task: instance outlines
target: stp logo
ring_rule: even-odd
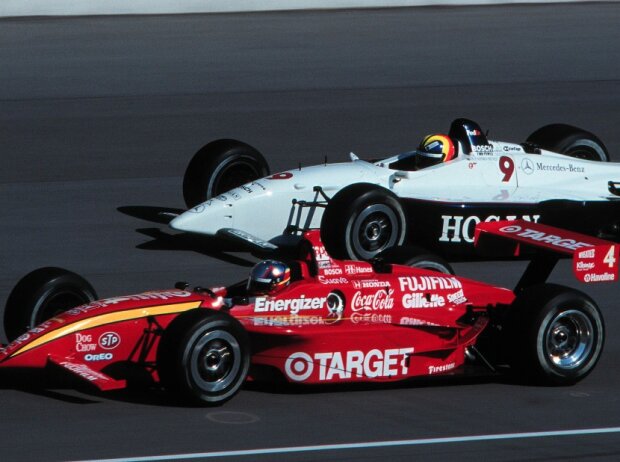
[[[111,350],[116,348],[121,342],[121,338],[117,333],[113,332],[106,332],[99,337],[98,343],[100,347],[107,350]]]

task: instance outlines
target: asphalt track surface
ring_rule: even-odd
[[[543,124],[560,121],[591,129],[605,141],[614,159],[620,162],[620,5],[612,4],[476,7],[216,15],[1,20],[0,31],[0,307],[18,278],[33,268],[46,265],[64,266],[87,276],[102,297],[172,286],[179,279],[199,284],[228,283],[245,277],[254,259],[243,253],[223,252],[209,243],[180,244],[165,225],[155,221],[156,211],[182,209],[181,176],[190,157],[204,142],[228,136],[254,144],[266,155],[275,171],[293,165],[345,159],[350,150],[369,158],[412,149],[426,133],[446,130],[453,117],[471,117],[490,129],[492,138],[520,141]],[[518,385],[493,378],[424,381],[397,387],[247,388],[223,407],[215,409],[181,407],[159,392],[136,392],[105,395],[67,388],[23,388],[11,383],[0,385],[0,460],[7,461],[75,460],[201,453],[254,449],[617,427],[620,423],[620,321],[617,284],[583,288],[599,302],[606,320],[608,337],[603,357],[593,374],[576,386],[558,389]],[[369,448],[342,447],[315,452],[230,456],[216,460],[393,460],[619,460],[620,433],[608,433],[476,441],[466,440]],[[458,273],[509,286],[517,280],[523,264],[457,264]],[[566,264],[555,270],[552,280],[577,287]]]

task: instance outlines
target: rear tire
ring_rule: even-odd
[[[53,267],[44,267],[33,271],[22,278],[13,289],[7,300],[4,315],[4,327],[6,335],[10,342],[33,327],[65,311],[80,305],[90,303],[98,298],[94,288],[82,277],[65,269]]]
[[[440,272],[446,274],[454,275],[455,271],[447,261],[439,256],[435,255],[420,247],[410,246],[400,246],[388,248],[376,257],[387,263],[397,264]]]
[[[403,209],[396,195],[390,191],[377,185],[366,183],[356,183],[342,189],[330,199],[321,221],[321,238],[328,252],[333,258],[342,259],[370,260],[386,249],[403,243],[406,232],[406,222]]]
[[[232,139],[220,139],[207,144],[196,153],[191,160],[185,172],[183,183],[183,192],[185,203],[189,209],[211,198],[219,195],[237,187],[268,175],[270,170],[267,162],[261,154],[250,145]]]
[[[526,289],[518,296],[511,308],[506,325],[506,347],[511,367],[519,376],[528,378],[537,383],[548,385],[568,385],[573,384],[584,378],[592,371],[602,352],[604,341],[604,325],[601,313],[593,300],[586,295],[576,290],[553,284],[544,284]]]
[[[224,313],[199,309],[182,314],[173,321],[164,332],[158,350],[157,364],[161,383],[169,390],[177,393],[185,400],[210,406],[219,405],[232,398],[237,392],[245,380],[249,369],[250,359],[249,339],[246,331],[236,319]]]
[[[608,162],[610,161],[609,155],[605,146],[601,140],[593,134],[579,128],[564,124],[553,124],[542,127],[528,137],[527,142],[535,144],[543,149],[563,154],[580,159]]]

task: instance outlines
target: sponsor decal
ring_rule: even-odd
[[[539,171],[549,172],[572,173],[585,173],[585,167],[576,166],[572,164],[565,165],[559,164],[545,164],[542,162],[536,162],[536,170]]]
[[[93,342],[92,334],[75,333],[75,347],[77,352],[84,352],[95,351],[97,348],[97,344]]]
[[[429,321],[423,320],[417,318],[411,317],[401,317],[400,320],[399,324],[401,325],[418,326],[438,326],[440,325]]]
[[[463,289],[460,289],[460,290],[454,293],[446,295],[449,302],[455,305],[461,304],[466,302],[467,300],[464,294],[464,293]]]
[[[337,292],[333,292],[328,295],[327,300],[328,313],[329,322],[334,323],[338,321],[342,318],[344,311],[345,305],[344,300]]]
[[[88,362],[107,361],[112,360],[113,358],[113,354],[108,352],[109,353],[91,354],[87,354],[84,356],[84,360]]]
[[[466,128],[466,131],[468,135],[473,136],[480,136],[481,134],[480,130],[476,129],[471,130]]]
[[[503,146],[502,149],[505,152],[522,152],[523,150],[521,147],[517,146]]]
[[[121,337],[115,332],[110,331],[105,333],[101,334],[98,340],[98,344],[102,349],[110,350],[114,349],[120,345]]]
[[[440,242],[454,242],[458,243],[464,241],[470,243],[474,241],[474,230],[477,223],[484,222],[488,222],[499,221],[503,219],[508,220],[514,220],[518,218],[532,222],[537,223],[541,215],[531,215],[513,216],[511,215],[503,217],[496,215],[490,215],[483,218],[473,215],[467,217],[463,216],[442,215],[443,224],[442,225],[442,233],[439,239]]]
[[[390,314],[359,312],[352,313],[350,318],[352,323],[357,324],[392,324],[392,317]]]
[[[523,228],[518,225],[511,225],[505,226],[498,230],[505,233],[514,233],[518,236],[531,240],[543,243],[547,243],[555,246],[572,250],[576,250],[583,247],[591,247],[592,245],[588,243],[582,242],[567,238],[534,230],[527,228]]]
[[[89,381],[104,380],[108,380],[107,377],[97,372],[92,370],[85,365],[72,363],[67,361],[64,361],[59,364],[83,378]]]
[[[586,274],[584,277],[584,282],[588,283],[591,282],[604,282],[615,281],[616,279],[616,274],[607,272],[600,274]]]
[[[311,316],[281,316],[259,317],[253,318],[253,322],[254,326],[278,326],[283,327],[292,326],[321,325],[325,324],[323,317],[313,315]]]
[[[493,155],[493,149],[494,149],[492,144],[484,144],[482,145],[473,145],[472,148],[474,152],[478,155]]]
[[[329,267],[325,269],[324,268],[323,274],[327,276],[334,275],[339,275],[343,274],[343,272],[341,268],[337,267]]]
[[[456,277],[440,276],[399,276],[400,291],[405,292],[412,292],[429,290],[458,289],[462,288],[462,284]]]
[[[578,261],[576,266],[576,270],[579,271],[587,271],[591,270],[595,268],[595,263],[591,262],[587,262]]]
[[[371,273],[373,272],[372,267],[352,264],[346,264],[345,267],[345,271],[347,275],[365,274]]]
[[[533,173],[535,168],[534,166],[534,162],[530,159],[528,158],[524,158],[521,163],[521,169],[525,174],[529,175]]]
[[[214,199],[224,202],[228,200],[228,196],[227,198],[226,194],[222,194],[218,196]]]
[[[270,176],[265,179],[269,180],[287,180],[293,177],[293,173],[289,172],[281,172],[283,173],[278,173]]]
[[[587,249],[589,250],[584,250],[579,252],[578,258],[583,259],[591,259],[595,258],[595,249]]]
[[[206,206],[210,206],[212,202],[212,200],[209,200],[208,202],[201,204],[198,205],[188,210],[191,212],[196,213],[202,213],[206,208]]]
[[[336,284],[334,285],[343,284],[348,284],[349,280],[348,279],[344,277],[340,277],[330,278],[320,275],[319,274],[318,279],[319,283],[324,284]]]
[[[354,289],[373,288],[388,288],[391,286],[389,281],[381,281],[374,279],[369,280],[354,280],[352,281]]]
[[[255,299],[254,312],[278,312],[287,311],[292,314],[296,314],[301,311],[306,310],[318,310],[324,308],[327,298],[325,297],[315,297],[307,298],[302,294],[300,298],[290,299],[271,299],[263,297],[258,297]]]
[[[394,300],[392,296],[395,291],[392,289],[383,289],[369,294],[358,291],[353,295],[351,302],[351,308],[353,312],[366,311],[388,310],[393,308],[394,304]]]
[[[321,246],[313,246],[313,250],[315,255],[315,258],[317,262],[327,262],[331,265],[332,260],[328,253],[323,245],[319,245]]]
[[[373,378],[408,374],[408,358],[414,351],[413,347],[382,350],[376,349],[365,352],[359,350],[340,352],[322,352],[311,355],[305,352],[295,352],[288,357],[285,363],[285,373],[293,381],[301,382],[311,378],[318,364],[318,381],[330,381],[336,379],[348,379],[354,377],[360,378],[364,377]]]
[[[261,189],[261,190],[266,191],[267,189],[263,184],[257,181],[254,181],[249,184],[252,186],[254,186]]]
[[[92,310],[105,307],[127,301],[165,300],[172,298],[187,297],[192,296],[191,292],[178,290],[180,291],[154,291],[133,295],[110,298],[93,302],[89,304],[78,306],[67,311],[68,314],[73,315],[78,315],[82,313],[86,313]]]
[[[445,298],[437,294],[428,294],[426,295],[418,292],[418,293],[405,294],[402,298],[402,304],[405,309],[420,308],[434,308],[441,307],[445,306]]]
[[[443,365],[435,366],[432,365],[428,366],[428,373],[429,375],[446,372],[454,369],[456,365],[454,361],[450,363],[444,364]]]

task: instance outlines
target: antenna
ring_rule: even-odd
[[[325,156],[324,159],[324,165],[327,166],[327,156]]]

